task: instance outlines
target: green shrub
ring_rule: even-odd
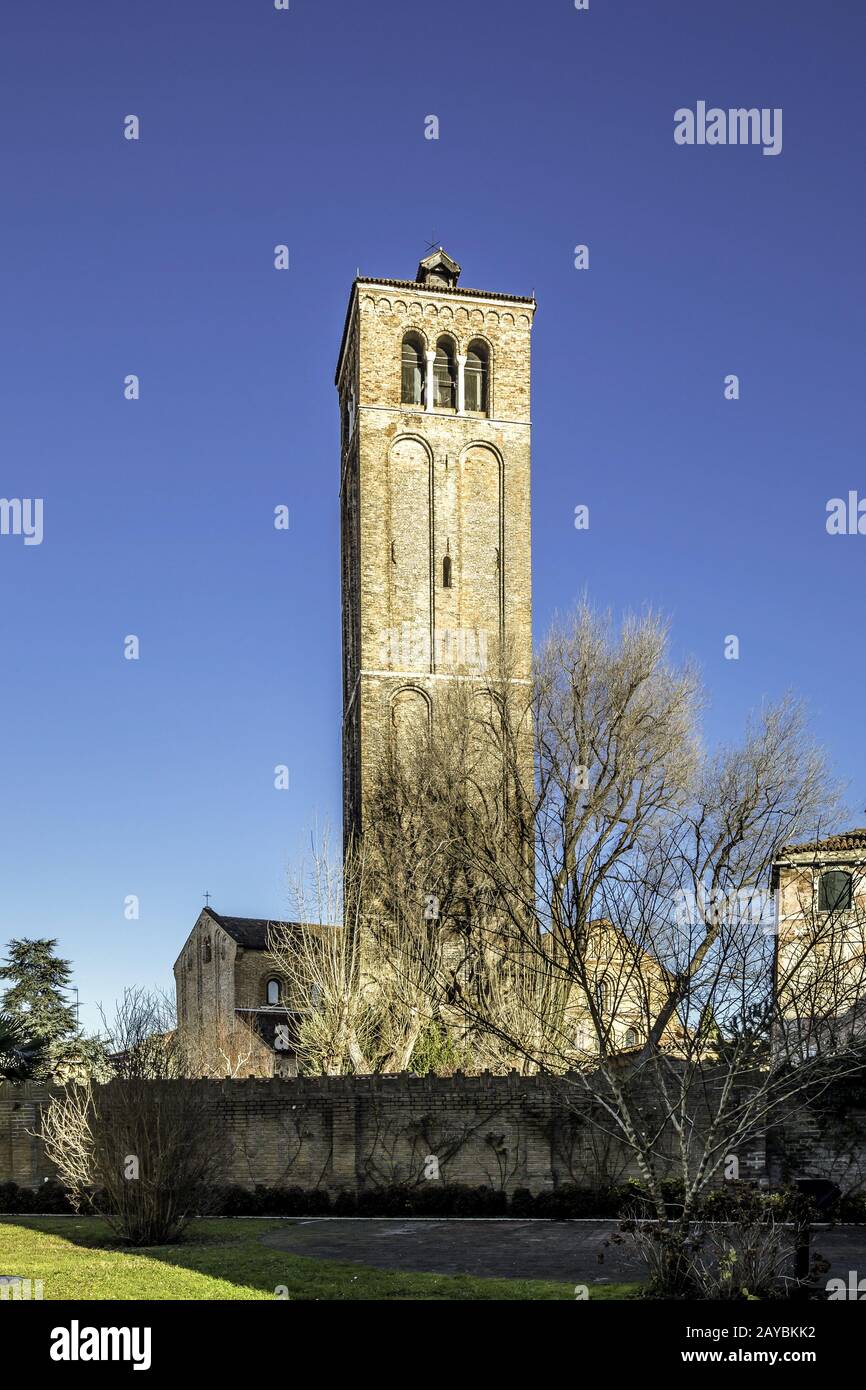
[[[460,1217],[473,1218],[510,1216],[516,1219],[544,1219],[549,1220],[655,1218],[655,1208],[644,1190],[635,1182],[595,1189],[566,1184],[537,1193],[521,1187],[510,1196],[496,1188],[429,1181],[418,1184],[392,1184],[359,1192],[258,1185],[253,1191],[235,1184],[215,1189],[206,1214],[228,1216]],[[732,1182],[710,1192],[694,1211],[694,1220],[759,1224],[770,1219],[779,1224],[807,1219],[866,1223],[866,1193],[843,1197],[832,1212],[818,1213],[807,1198],[792,1187],[769,1193],[746,1182]],[[0,1214],[58,1214],[73,1211],[62,1187],[52,1180],[33,1190],[10,1182],[0,1183]],[[682,1185],[672,1181],[662,1187],[670,1215],[678,1215],[682,1204]],[[96,1205],[101,1208],[108,1199],[104,1193]]]
[[[63,1214],[74,1211],[62,1186],[53,1180],[48,1180],[35,1190],[19,1186],[13,1182],[0,1183],[0,1213],[17,1214]]]

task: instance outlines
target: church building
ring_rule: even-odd
[[[530,518],[531,429],[530,370],[535,298],[460,286],[460,265],[440,246],[420,261],[414,280],[357,277],[351,287],[336,369],[340,414],[340,470],[343,690],[343,814],[345,843],[363,830],[366,796],[383,750],[403,746],[430,725],[448,682],[491,676],[502,685],[530,683],[532,660]],[[772,876],[778,904],[775,990],[785,1022],[809,1047],[830,1028],[858,1035],[866,1015],[861,1002],[866,976],[866,829],[782,850]],[[208,905],[200,914],[174,966],[179,1029],[188,1036],[232,1037],[232,1053],[240,1030],[243,1074],[294,1074],[297,1068],[291,1040],[297,1021],[268,951],[268,921],[222,915]],[[625,1050],[641,1044],[644,1034],[634,1001],[621,1001],[612,1007],[615,1041]],[[527,749],[527,786],[532,786],[532,746]],[[649,974],[660,988],[663,974],[653,962]]]
[[[223,916],[208,905],[200,914],[174,966],[178,1031],[192,1045],[192,1069],[205,1075],[235,1074],[264,1076],[298,1074],[292,1039],[295,1017],[284,996],[284,986],[268,953],[268,931],[271,923],[264,919]]]
[[[468,679],[494,668],[507,644],[510,681],[529,683],[532,659],[530,519],[530,340],[536,306],[534,298],[460,286],[461,267],[440,246],[420,262],[414,280],[357,277],[351,288],[336,372],[340,409],[340,491],[342,554],[343,748],[343,810],[346,841],[363,826],[364,795],[375,759],[386,745],[435,717],[437,692],[445,681]],[[291,1032],[293,1015],[267,953],[268,922],[222,915],[208,906],[202,911],[174,966],[179,1028],[189,1035],[248,1028],[255,1040],[246,1074],[291,1073],[296,1062],[290,1047],[277,1047]]]

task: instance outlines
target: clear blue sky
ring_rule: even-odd
[[[315,816],[340,824],[338,421],[332,374],[353,274],[410,278],[433,233],[464,266],[463,284],[538,296],[534,349],[533,531],[536,634],[582,590],[617,609],[649,602],[671,612],[677,652],[696,654],[711,692],[710,739],[735,733],[749,709],[791,686],[804,694],[856,807],[866,805],[863,711],[866,538],[826,535],[826,500],[866,486],[864,462],[864,6],[851,0],[594,0],[583,14],[568,0],[441,0],[427,7],[386,0],[293,0],[287,14],[267,0],[46,1],[4,8],[0,49],[0,148],[2,152],[2,496],[45,498],[44,544],[0,536],[3,750],[0,802],[0,945],[14,935],[54,935],[73,962],[88,1025],[125,984],[169,984],[171,965],[209,889],[219,910],[248,916],[286,912],[285,874]],[[697,104],[783,108],[783,150],[675,146],[673,111]],[[291,270],[272,269],[274,244],[290,245]],[[273,507],[290,506],[291,531],[273,530]],[[141,376],[141,400],[122,399],[126,374]],[[290,766],[291,790],[273,789],[274,764]],[[574,531],[575,504],[590,505],[590,531]],[[590,245],[590,271],[573,269],[575,244]],[[741,400],[723,400],[726,374],[740,375]],[[123,660],[125,635],[140,636],[141,660]],[[740,661],[723,660],[725,635],[740,636]],[[142,121],[137,144],[121,134],[126,114]],[[440,141],[423,139],[427,114],[441,119]],[[123,919],[128,894],[140,896],[140,921]]]

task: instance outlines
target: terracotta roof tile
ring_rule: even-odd
[[[780,850],[780,855],[799,854],[855,850],[866,850],[866,827],[859,827],[827,837],[823,839],[799,844],[786,845]]]

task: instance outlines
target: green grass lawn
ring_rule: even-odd
[[[143,1248],[121,1247],[104,1222],[94,1217],[0,1217],[0,1275],[20,1275],[23,1279],[42,1280],[44,1300],[273,1300],[278,1286],[285,1286],[291,1300],[574,1300],[574,1286],[546,1281],[494,1279],[387,1271],[291,1255],[260,1245],[260,1235],[281,1225],[271,1220],[200,1220],[191,1224],[182,1244]],[[637,1285],[592,1285],[589,1296],[604,1299],[636,1297]]]

